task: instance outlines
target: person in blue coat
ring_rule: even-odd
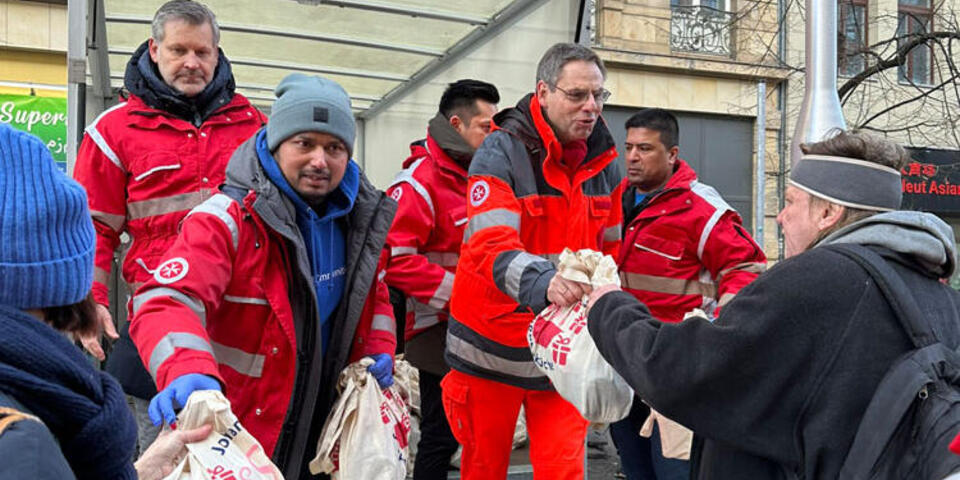
[[[168,431],[135,464],[131,463],[136,441],[136,425],[119,384],[108,375],[93,368],[72,339],[99,328],[91,292],[95,235],[83,188],[56,168],[53,158],[40,139],[0,123],[0,309],[0,422],[0,479],[159,479],[168,474],[185,454],[185,444],[201,440],[211,433],[211,425],[188,431]]]

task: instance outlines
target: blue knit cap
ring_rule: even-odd
[[[0,304],[26,309],[71,305],[83,300],[91,290],[93,278],[93,261],[96,239],[85,192],[81,186],[58,170],[50,153],[41,140],[34,136],[0,123]]]
[[[285,77],[278,85],[275,91],[276,99],[272,107],[266,130],[268,148],[273,152],[286,139],[300,132],[313,131],[327,133],[339,138],[345,144],[349,154],[352,155],[355,137],[355,123],[348,93],[337,83],[323,77],[294,73]]]

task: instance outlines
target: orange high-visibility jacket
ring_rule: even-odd
[[[572,172],[561,163],[563,148],[544,118],[536,96],[528,95],[514,108],[504,110],[494,118],[497,128],[476,152],[470,166],[467,202],[468,222],[454,283],[448,329],[446,358],[449,366],[462,372],[525,388],[542,390],[553,388],[533,363],[526,339],[527,329],[534,315],[547,306],[546,289],[556,270],[555,263],[564,248],[578,249],[589,248],[613,255],[619,251],[622,225],[621,191],[622,169],[614,161],[617,155],[613,139],[601,118],[588,139],[586,159]]]

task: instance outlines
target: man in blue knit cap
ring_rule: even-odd
[[[382,281],[388,253],[383,247],[397,204],[373,187],[350,157],[356,132],[348,94],[336,83],[324,78],[292,73],[279,84],[269,124],[237,149],[227,166],[226,183],[214,197],[192,210],[183,221],[178,239],[160,261],[153,277],[134,294],[131,335],[160,392],[149,405],[153,422],[175,422],[175,408],[184,405],[192,391],[223,388],[243,426],[255,436],[288,479],[310,478],[307,462],[314,455],[320,430],[333,404],[338,375],[347,364],[368,355],[376,361],[369,368],[383,388],[392,384],[393,351],[397,342],[387,286]]]

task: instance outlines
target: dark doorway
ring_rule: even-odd
[[[747,229],[753,233],[752,213],[753,177],[753,138],[754,122],[752,118],[672,111],[678,118],[680,133],[680,157],[691,165],[697,173],[700,181],[717,189],[723,197],[741,216]],[[618,161],[623,162],[625,135],[624,123],[639,108],[604,107],[603,115],[616,142],[620,155]]]

